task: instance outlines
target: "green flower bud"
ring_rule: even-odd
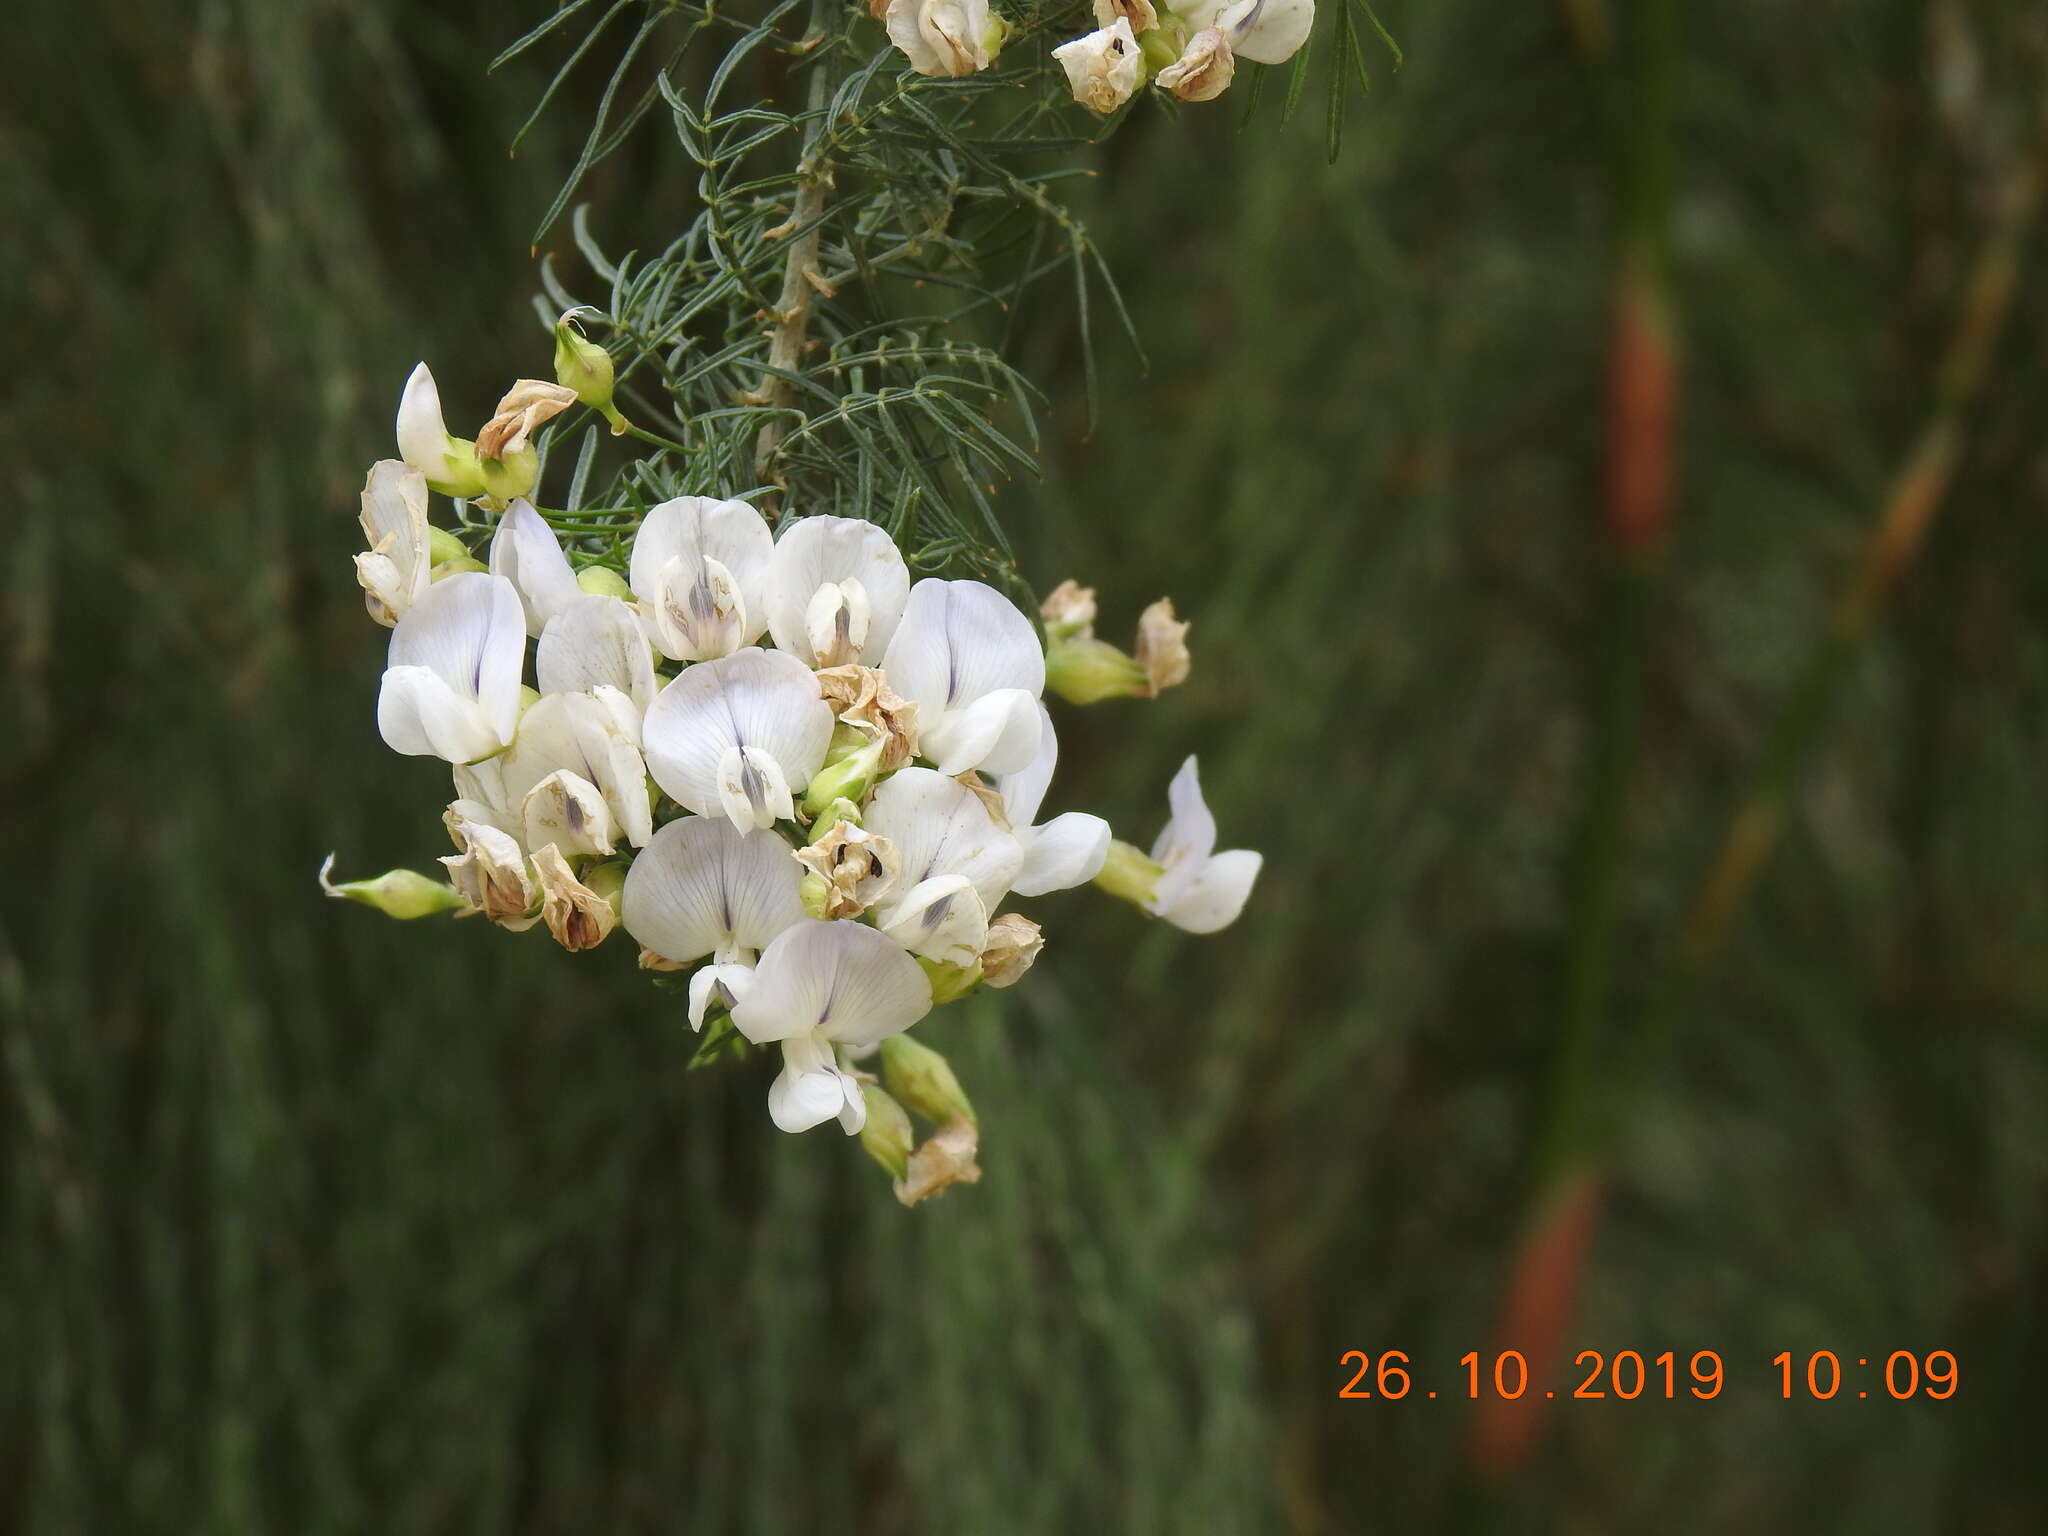
[[[889,1091],[909,1110],[937,1124],[958,1118],[978,1127],[978,1118],[946,1059],[939,1053],[914,1041],[905,1033],[883,1040],[880,1050],[883,1079]]]
[[[573,311],[563,315],[555,327],[555,375],[559,384],[574,391],[580,403],[599,411],[611,425],[612,436],[623,435],[629,425],[614,403],[615,372],[613,360],[606,349],[582,336],[577,328]]]
[[[622,919],[622,895],[629,864],[628,860],[614,859],[594,865],[582,875],[582,884],[590,891],[606,900],[612,908],[615,916]]]
[[[537,483],[538,459],[535,450],[529,446],[506,454],[500,459],[478,459],[478,463],[485,498],[501,507],[508,506],[513,500],[529,496]]]
[[[1140,56],[1149,73],[1156,73],[1178,62],[1186,41],[1179,31],[1162,26],[1149,29],[1138,35]]]
[[[852,800],[840,798],[825,806],[818,814],[806,846],[815,844],[831,834],[838,823],[845,822],[856,828],[861,827],[861,812],[859,806]]]
[[[823,919],[830,900],[831,890],[830,884],[823,876],[814,872],[805,875],[800,882],[800,899],[808,915],[814,919]]]
[[[882,744],[864,742],[865,748],[825,767],[810,781],[803,798],[803,807],[807,815],[817,819],[834,801],[845,800],[857,803],[865,797],[878,775]]]
[[[335,884],[329,879],[335,857],[331,853],[321,867],[318,878],[322,889],[331,897],[356,901],[374,908],[395,919],[409,920],[461,906],[462,899],[451,885],[409,869],[395,869],[375,878]]]
[[[453,532],[432,526],[429,530],[429,562],[431,566],[438,566],[454,560],[469,558],[470,551]]]
[[[1114,896],[1148,909],[1155,898],[1157,883],[1164,873],[1163,868],[1134,846],[1112,839],[1103,867],[1093,883]]]
[[[1091,637],[1076,636],[1054,641],[1046,651],[1046,689],[1070,703],[1085,705],[1116,697],[1146,696],[1149,686],[1146,670],[1138,661],[1107,642]]]
[[[924,970],[931,985],[934,1005],[939,1006],[959,999],[975,989],[984,979],[983,969],[979,960],[970,966],[962,966],[915,954],[912,958]]]
[[[634,594],[623,576],[609,567],[592,565],[577,572],[577,582],[583,591],[592,595],[609,596],[630,602],[634,600]]]
[[[906,1174],[914,1141],[914,1131],[908,1115],[900,1103],[875,1084],[862,1084],[866,1108],[866,1122],[860,1137],[864,1150],[895,1179],[902,1179]]]
[[[438,582],[452,575],[471,572],[487,572],[489,566],[464,552],[434,565],[430,572],[430,581]]]

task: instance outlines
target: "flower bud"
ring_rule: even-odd
[[[1021,914],[1009,913],[999,917],[989,926],[980,957],[980,967],[985,984],[993,988],[1006,988],[1016,983],[1033,965],[1044,944],[1040,925]]]
[[[506,453],[502,458],[479,458],[478,468],[482,494],[477,499],[499,507],[509,506],[511,502],[531,495],[538,478],[538,459],[535,450],[528,446]]]
[[[447,530],[436,527],[428,530],[428,548],[430,565],[437,567],[452,561],[470,558],[470,551],[457,536]]]
[[[1135,846],[1113,839],[1102,868],[1093,882],[1112,895],[1148,910],[1156,898],[1157,883],[1164,873],[1164,869]]]
[[[978,1126],[978,1117],[943,1055],[914,1041],[908,1034],[897,1034],[882,1041],[880,1051],[883,1079],[890,1093],[909,1110],[936,1124],[957,1118]]]
[[[1132,97],[1141,81],[1141,55],[1129,18],[1120,15],[1113,24],[1051,50],[1053,58],[1064,68],[1075,101],[1100,114],[1110,114]]]
[[[435,564],[430,571],[430,581],[437,582],[454,575],[472,572],[488,572],[488,565],[465,553]]]
[[[609,903],[616,915],[622,916],[623,889],[630,862],[621,858],[597,864],[585,872],[582,882],[586,888]]]
[[[965,996],[981,983],[983,974],[979,960],[966,966],[914,954],[913,958],[924,971],[931,986],[934,1006],[942,1006]]]
[[[579,587],[588,594],[613,597],[629,603],[635,601],[635,596],[625,578],[609,567],[592,565],[583,568],[576,576]]]
[[[897,1181],[905,1177],[914,1142],[914,1131],[908,1114],[899,1103],[880,1087],[871,1083],[863,1083],[862,1090],[866,1106],[866,1120],[860,1139],[864,1150]]]
[[[473,498],[484,494],[481,470],[473,441],[453,437],[446,428],[436,384],[428,367],[420,362],[409,376],[398,408],[395,426],[400,459],[423,474],[431,490],[450,497]]]
[[[825,877],[816,873],[807,873],[800,882],[799,889],[800,900],[807,915],[816,920],[823,920],[833,897],[832,887]]]
[[[615,372],[613,360],[606,349],[582,336],[576,324],[576,311],[571,310],[561,317],[554,329],[555,343],[554,366],[557,383],[570,390],[581,403],[599,411],[610,424],[613,436],[623,435],[629,425],[614,403]]]
[[[858,802],[864,799],[879,774],[884,743],[866,742],[848,755],[822,768],[806,787],[802,804],[807,815],[814,818],[819,816],[835,801],[843,799]]]
[[[318,877],[322,890],[331,897],[356,901],[374,908],[395,919],[408,920],[462,906],[462,898],[452,886],[409,869],[395,869],[375,878],[334,884],[330,879],[335,856],[331,853],[321,866]]]
[[[1106,641],[1078,636],[1054,641],[1047,649],[1045,668],[1045,688],[1070,703],[1084,705],[1118,697],[1142,697],[1148,692],[1149,680],[1144,666]]]

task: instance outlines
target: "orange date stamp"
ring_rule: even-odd
[[[1527,1395],[1582,1400],[1712,1400],[1722,1393],[1728,1374],[1721,1353],[1703,1349],[1683,1358],[1670,1349],[1650,1356],[1630,1348],[1611,1353],[1590,1349],[1578,1352],[1568,1380],[1548,1389],[1532,1381],[1526,1355],[1512,1348],[1485,1357],[1473,1350],[1458,1358],[1456,1373],[1446,1373],[1442,1390],[1417,1383],[1419,1368],[1408,1353],[1393,1349],[1375,1355],[1354,1348],[1341,1354],[1338,1364],[1351,1374],[1337,1387],[1339,1399],[1393,1401],[1412,1397],[1517,1400]],[[1956,1356],[1948,1350],[1846,1356],[1825,1348],[1802,1356],[1783,1350],[1756,1374],[1765,1385],[1775,1385],[1781,1398],[1832,1399],[1948,1400],[1959,1390],[1960,1370]]]

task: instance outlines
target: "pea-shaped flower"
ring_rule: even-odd
[[[749,648],[687,668],[664,688],[646,713],[641,734],[648,767],[659,786],[679,803],[702,816],[726,815],[743,832],[794,818],[794,797],[820,769],[833,732],[833,717],[810,670],[788,653]]]
[[[624,926],[642,945],[667,961],[683,964],[709,959],[690,979],[689,1016],[693,1029],[701,1029],[708,1006],[715,999],[730,1006],[746,995],[752,983],[755,957],[785,930],[807,920],[799,891],[803,870],[790,855],[789,847],[775,832],[739,832],[723,818],[689,817],[665,824],[632,864],[623,888],[622,909]]]
[[[458,573],[428,587],[394,627],[378,702],[379,731],[391,749],[406,755],[436,755],[459,765],[492,754],[511,742],[519,715],[525,645],[524,617],[516,590],[504,578],[479,572]]]
[[[745,501],[686,496],[661,503],[649,511],[634,539],[628,576],[632,591],[648,606],[657,645],[673,660],[696,661],[724,657],[754,642],[768,627],[765,593],[774,540],[759,513]]]
[[[896,693],[917,703],[922,754],[947,776],[978,768],[997,774],[1016,772],[1030,765],[1038,751],[1042,717],[1039,701],[1045,683],[1044,655],[1035,625],[999,592],[977,581],[928,579],[911,588],[903,618],[884,655],[882,670]]]
[[[631,700],[634,738],[638,739],[640,716],[655,699],[657,686],[650,648],[644,629],[631,606],[619,598],[579,592],[547,621],[536,650],[536,675],[542,694],[587,693],[609,686]]]
[[[372,467],[361,495],[360,522],[369,547],[354,558],[357,574],[371,617],[390,628],[429,586],[431,565],[427,484],[420,472],[399,460],[382,460]]]
[[[874,910],[875,926],[909,951],[946,963],[968,967],[979,956],[992,915],[1023,867],[1024,856],[1016,838],[999,826],[977,793],[943,774],[928,769],[910,768],[888,777],[876,790],[861,822],[866,830],[892,842],[897,863],[896,880]]]
[[[895,543],[883,529],[863,520],[816,515],[794,523],[775,544],[767,581],[767,622],[776,646],[816,670],[856,663],[877,665],[901,621],[909,588],[908,569]]]
[[[1314,0],[1187,0],[1176,4],[1175,14],[1196,32],[1210,27],[1221,31],[1228,42],[1231,55],[1267,65],[1289,61],[1307,39],[1314,21]]]
[[[838,1063],[837,1047],[865,1050],[915,1025],[932,1007],[931,985],[915,960],[887,937],[855,921],[805,921],[782,932],[763,952],[746,992],[732,1007],[732,1020],[741,1034],[756,1044],[781,1043],[785,1064],[769,1091],[769,1110],[777,1127],[799,1133],[836,1117],[848,1135],[858,1134],[866,1123],[866,1106],[859,1082]]]
[[[554,532],[524,498],[513,501],[501,520],[489,550],[489,571],[510,580],[520,596],[529,636],[539,637],[548,622],[578,597],[584,595]]]
[[[1014,836],[1022,852],[1022,866],[1010,886],[1018,895],[1031,897],[1086,884],[1102,869],[1111,838],[1111,826],[1101,818],[1084,812],[1066,812],[1041,825],[1033,825],[1053,777],[1057,759],[1057,741],[1052,722],[1040,705],[1042,718],[1040,748],[1032,763],[1016,773],[1000,777],[997,783]]]
[[[1196,758],[1189,756],[1169,786],[1171,818],[1152,848],[1151,859],[1162,868],[1148,909],[1182,929],[1199,934],[1213,933],[1233,923],[1241,911],[1262,866],[1262,855],[1252,850],[1213,851],[1217,836],[1216,823],[1201,794]]]

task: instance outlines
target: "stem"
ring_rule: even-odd
[[[754,459],[754,478],[758,484],[784,484],[772,471],[776,453],[792,427],[788,415],[795,395],[790,375],[798,371],[806,342],[823,228],[823,214],[831,170],[821,151],[833,83],[827,62],[821,59],[813,68],[806,107],[811,116],[797,173],[801,184],[787,228],[793,232],[772,331],[768,365],[757,393],[760,403],[775,413],[759,428]],[[813,8],[812,35],[822,40],[828,34],[829,0],[817,0]],[[763,512],[774,522],[778,509],[766,497]]]
[[[1699,980],[1725,943],[1778,840],[1787,809],[1853,668],[1898,584],[1917,556],[1950,487],[1961,456],[1965,415],[1981,389],[1988,362],[2010,313],[2024,242],[2048,176],[2048,124],[2043,137],[2011,179],[1998,215],[1967,281],[1955,329],[1945,352],[1927,417],[1889,488],[1861,555],[1833,610],[1830,622],[1773,730],[1763,760],[1729,823],[1692,903],[1642,1028],[1636,1071],[1647,1072],[1661,1059]]]

